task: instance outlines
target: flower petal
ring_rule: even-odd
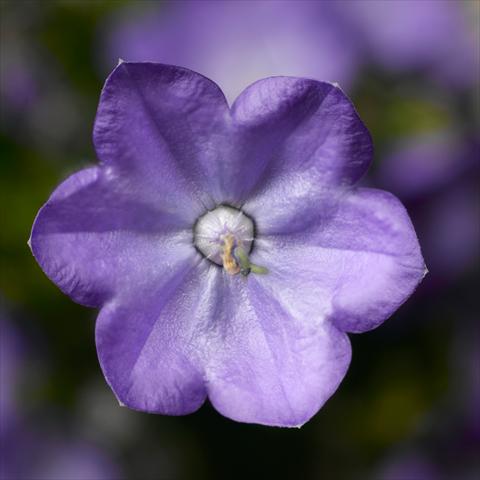
[[[330,207],[330,212],[317,216],[311,207],[296,212],[306,222],[304,231],[297,227],[293,233],[285,222],[286,233],[268,236],[256,242],[257,248],[251,260],[268,268],[270,273],[262,278],[262,284],[271,292],[281,292],[282,303],[288,306],[292,314],[309,316],[319,312],[325,313],[342,331],[361,332],[375,328],[392,314],[410,295],[424,276],[426,271],[416,235],[407,213],[399,201],[389,193],[372,189],[359,189],[337,199],[335,210]],[[315,206],[319,211],[323,208],[321,202]]]
[[[78,302],[90,306],[99,306],[115,293],[130,289],[132,284],[145,285],[150,279],[158,277],[170,269],[174,260],[196,257],[191,244],[191,231],[187,221],[136,199],[127,186],[121,184],[107,169],[91,168],[73,175],[58,187],[38,214],[33,226],[30,241],[32,252],[45,273],[65,293]]]
[[[216,287],[216,278],[220,270],[205,260],[198,265],[193,266],[184,262],[178,265],[153,288],[142,290],[140,299],[137,291],[105,305],[98,317],[96,331],[97,350],[105,377],[121,403],[131,408],[143,411],[173,415],[192,413],[201,406],[206,396],[204,382],[202,356],[197,346],[203,327],[209,324],[215,315],[215,304],[210,300]]]
[[[372,157],[372,142],[368,131],[358,116],[352,104],[339,87],[333,84],[291,77],[272,77],[254,83],[241,94],[232,107],[232,114],[237,140],[240,146],[236,150],[241,153],[232,160],[232,168],[235,174],[231,179],[231,189],[243,203],[251,192],[266,203],[274,202],[275,198],[268,193],[274,184],[288,185],[292,178],[304,180],[317,187],[332,185],[352,185],[366,172]]]
[[[220,149],[216,148],[215,140],[222,137],[228,115],[228,105],[222,92],[213,82],[194,72],[179,67],[150,63],[135,63],[121,62],[107,79],[101,96],[94,129],[94,141],[98,156],[102,163],[127,172],[130,177],[137,178],[153,197],[160,192],[174,203],[187,204],[191,209],[203,206],[213,207],[212,199],[208,196],[210,177],[214,175],[222,158]]]
[[[351,352],[348,337],[329,323],[321,313],[307,317],[291,315],[252,275],[248,279],[225,276],[224,293],[222,299],[224,303],[224,316],[217,326],[218,335],[209,337],[210,360],[206,371],[210,401],[219,412],[228,417],[238,421],[278,426],[300,426],[312,417],[335,391],[346,372],[350,361]]]

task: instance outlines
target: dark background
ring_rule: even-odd
[[[183,417],[154,416],[120,408],[104,380],[97,360],[93,336],[96,311],[76,305],[45,278],[26,245],[35,214],[57,184],[69,174],[96,162],[90,135],[99,95],[106,73],[115,66],[117,54],[107,47],[109,30],[122,13],[154,9],[167,18],[171,11],[164,5],[151,2],[41,1],[1,1],[1,127],[0,136],[1,254],[2,400],[1,405],[2,479],[73,479],[84,480],[218,478],[368,478],[410,480],[433,478],[472,479],[480,472],[478,456],[480,393],[478,291],[475,287],[479,259],[478,176],[478,76],[460,87],[437,83],[425,70],[407,66],[394,72],[373,59],[362,58],[361,65],[347,89],[374,138],[377,156],[366,183],[394,191],[410,210],[430,272],[415,294],[381,327],[364,335],[352,335],[353,361],[344,382],[320,412],[301,429],[281,429],[236,423],[219,415],[207,402],[198,413]],[[425,155],[420,152],[412,170],[406,163],[403,184],[387,172],[390,159],[417,138],[430,136],[446,143],[439,150],[438,171],[442,174],[444,155],[454,166],[432,187],[409,190],[409,182],[416,185]],[[471,28],[478,40],[478,3],[455,2],[465,17],[465,29]],[[434,178],[438,172],[435,158],[428,164]],[[473,43],[474,55],[478,61],[478,44]]]

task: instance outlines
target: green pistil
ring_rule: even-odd
[[[264,267],[256,265],[250,262],[249,258],[247,254],[241,247],[237,247],[234,251],[234,255],[238,261],[240,268],[240,273],[246,277],[249,273],[262,274],[268,274],[268,269]]]

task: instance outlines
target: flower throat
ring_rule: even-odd
[[[254,264],[250,262],[249,255],[252,249],[254,240],[254,224],[251,218],[240,210],[226,205],[221,205],[201,216],[197,221],[194,228],[194,242],[196,247],[205,258],[222,267],[230,275],[242,274],[246,276],[251,273],[263,274],[267,273],[267,269]]]

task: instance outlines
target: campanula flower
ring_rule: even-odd
[[[106,379],[121,403],[136,410],[175,415],[193,413],[208,398],[218,411],[234,420],[280,426],[299,426],[309,420],[335,391],[346,372],[352,356],[347,332],[363,332],[377,327],[404,302],[424,276],[425,268],[417,238],[405,209],[395,197],[384,191],[355,187],[372,160],[372,139],[348,98],[337,85],[300,78],[271,76],[248,87],[230,108],[221,90],[207,78],[184,68],[151,63],[120,63],[109,77],[102,92],[94,128],[94,143],[101,165],[78,172],[60,185],[37,215],[29,242],[35,257],[47,275],[71,298],[82,304],[101,308],[96,325],[96,340],[99,359]]]

